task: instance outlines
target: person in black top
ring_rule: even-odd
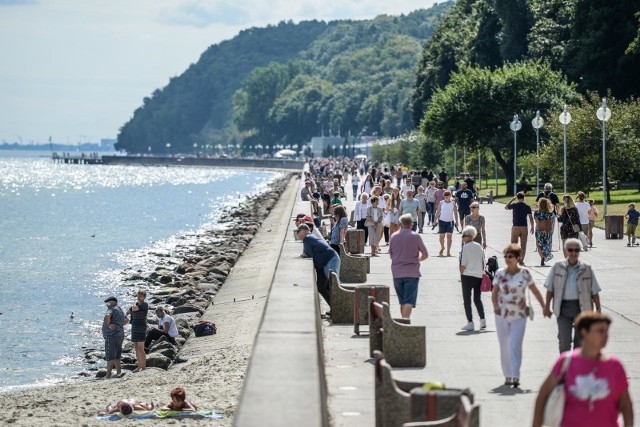
[[[464,180],[461,184],[461,190],[457,191],[455,195],[458,208],[459,218],[463,219],[468,215],[470,215],[470,206],[474,199],[474,195],[472,191],[468,189],[467,184]]]
[[[145,290],[142,289],[137,292],[137,298],[134,304],[129,308],[128,313],[131,318],[131,340],[134,346],[136,358],[138,366],[133,372],[138,372],[146,368],[146,356],[144,348],[144,344],[147,332],[147,316],[149,307],[147,302],[145,302],[147,294]]]
[[[314,267],[317,275],[317,285],[318,291],[330,307],[331,305],[330,299],[329,276],[331,271],[335,272],[339,276],[341,263],[339,255],[325,240],[318,238],[310,233],[309,227],[305,224],[301,224],[298,228],[296,233],[299,240],[303,240],[303,253],[299,256],[303,258],[313,258]]]
[[[442,181],[444,183],[445,187],[447,187],[448,181],[448,175],[445,170],[445,168],[442,168],[441,172],[438,174],[440,181]]]
[[[554,207],[554,213],[558,216],[560,206],[560,202],[557,194],[553,192],[553,188],[551,183],[546,183],[544,186],[544,191],[539,193],[537,196],[536,201],[537,203],[542,197],[549,199]]]
[[[519,265],[524,265],[524,258],[526,253],[527,233],[527,217],[529,218],[530,224],[530,234],[534,234],[534,222],[531,207],[525,203],[525,196],[523,192],[518,192],[516,196],[509,201],[505,206],[505,209],[513,211],[513,224],[511,232],[511,243],[518,243],[519,239],[522,250],[522,257]],[[517,199],[516,203],[513,202]]]
[[[471,178],[470,174],[468,173],[466,173],[464,181],[467,185],[468,189],[472,191],[474,194],[475,196],[477,193],[477,189],[475,185],[475,180]]]

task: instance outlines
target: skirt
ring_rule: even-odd
[[[377,226],[379,227],[368,226],[369,245],[372,246],[379,246],[380,237],[381,233],[380,233],[382,225]]]

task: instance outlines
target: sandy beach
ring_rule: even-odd
[[[176,386],[185,386],[188,400],[193,401],[201,410],[213,410],[225,417],[221,420],[205,419],[167,419],[163,423],[186,425],[232,425],[234,411],[238,402],[254,339],[260,320],[270,285],[269,268],[275,268],[275,263],[264,267],[255,265],[255,258],[265,254],[265,250],[275,251],[273,245],[281,242],[289,220],[291,204],[296,194],[297,177],[282,180],[280,188],[273,188],[271,194],[282,195],[279,201],[264,209],[266,217],[246,249],[240,257],[210,306],[206,309],[200,318],[216,322],[219,332],[213,336],[196,338],[192,335],[178,354],[187,362],[174,364],[167,371],[157,368],[150,368],[138,373],[127,372],[123,379],[89,379],[76,383],[0,394],[0,403],[5,409],[0,415],[0,423],[24,426],[81,426],[108,425],[109,421],[96,420],[95,415],[109,404],[123,398],[132,398],[161,405],[170,401],[169,391]],[[249,295],[250,303],[241,303],[238,288]],[[118,425],[130,425],[149,421],[121,420]],[[251,289],[246,289],[247,275],[250,279]]]

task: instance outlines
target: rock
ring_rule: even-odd
[[[106,369],[101,369],[97,371],[95,375],[95,378],[102,378],[106,377]]]
[[[167,341],[162,337],[153,344],[150,348],[149,352],[152,353],[161,351],[168,348],[172,348],[173,346],[171,343]]]
[[[176,320],[175,318],[176,324],[180,329],[180,327],[189,329],[189,324],[186,319],[181,318],[177,318]]]
[[[172,362],[169,358],[159,353],[152,353],[148,355],[147,354],[147,358],[146,362],[148,367],[153,367],[160,368],[166,370],[168,369]]]
[[[162,275],[164,276],[159,276],[161,277],[157,280],[162,284],[167,284],[172,283],[173,279],[173,277],[169,275]]]
[[[183,328],[179,327],[178,330],[181,337],[187,338],[189,337],[191,333],[191,329],[189,328]]]
[[[173,314],[180,314],[184,313],[197,312],[201,315],[204,311],[204,309],[200,307],[196,306],[192,304],[186,304],[181,306],[177,307],[173,310]]]
[[[197,290],[203,292],[212,292],[217,293],[220,287],[219,283],[206,282],[204,283],[199,283],[196,287]]]
[[[154,354],[158,354],[162,355],[166,357],[170,360],[173,361],[177,354],[177,350],[173,347],[169,347],[158,351],[153,353]]]

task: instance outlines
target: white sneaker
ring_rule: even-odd
[[[486,319],[480,319],[480,329],[486,329]]]
[[[462,327],[461,329],[465,331],[473,331],[474,329],[474,324],[473,322],[469,322],[466,326]]]

